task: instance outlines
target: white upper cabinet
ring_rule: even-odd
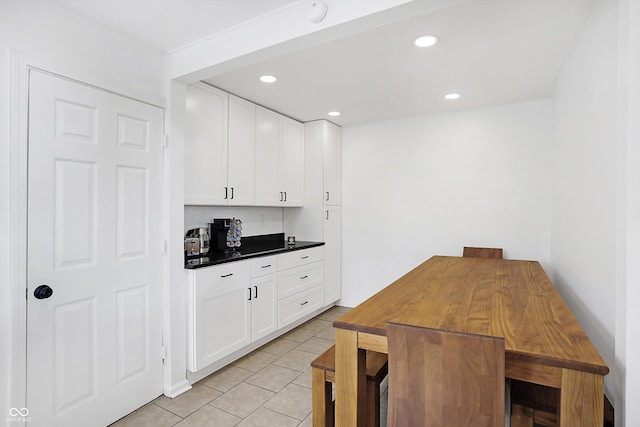
[[[304,149],[304,127],[302,123],[283,117],[281,121],[281,134],[279,155],[280,186],[284,194],[284,206],[303,206],[303,201]]]
[[[256,204],[263,206],[302,206],[303,202],[304,146],[304,128],[303,124],[267,109],[258,106],[256,113]]]
[[[255,104],[234,96],[203,83],[198,83],[187,86],[186,93],[185,186],[185,205],[238,205],[247,206],[255,204]]]
[[[258,106],[256,112],[256,204],[264,206],[279,206],[284,198],[279,187],[279,156],[280,134],[280,115],[268,109]]]
[[[227,175],[227,188],[226,193],[228,205],[235,205],[246,206],[255,205],[255,181],[256,155],[255,151],[256,133],[256,105],[250,102],[232,95],[229,95]]]
[[[287,206],[303,206],[304,172],[304,124],[203,83],[197,83],[187,86],[186,95],[185,185],[185,205]]]
[[[202,83],[186,86],[186,141],[184,151],[184,184],[185,188],[184,203],[190,205],[226,205],[225,190],[227,183],[227,157],[228,103],[229,97],[227,93]]]
[[[331,123],[325,121],[323,124],[323,138],[322,142],[323,146],[324,170],[324,201],[325,205],[341,205],[341,151],[341,128]]]

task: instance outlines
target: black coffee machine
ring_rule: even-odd
[[[234,249],[227,246],[227,235],[230,229],[232,219],[227,218],[225,219],[214,219],[212,223],[209,223],[210,235],[210,243],[212,250],[217,251],[233,251]]]

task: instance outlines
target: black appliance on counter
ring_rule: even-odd
[[[228,247],[227,242],[227,235],[231,227],[231,223],[232,219],[227,218],[225,219],[214,219],[213,223],[209,223],[209,227],[210,231],[209,235],[210,237],[210,243],[212,250],[217,251],[232,251],[235,249],[232,247]]]

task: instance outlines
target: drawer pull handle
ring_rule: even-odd
[[[301,306],[308,304],[308,301],[303,301],[305,302],[300,303]]]
[[[304,279],[308,278],[308,275],[303,275],[305,276],[301,276],[300,279],[300,280],[304,280]]]
[[[229,274],[222,275],[219,277],[224,278],[229,277],[233,275],[233,273],[229,273]]]
[[[305,259],[309,258],[309,257],[307,254],[306,256],[302,256],[301,259]]]
[[[264,265],[260,267],[262,268],[266,268],[271,267],[271,264],[267,264],[269,265]]]

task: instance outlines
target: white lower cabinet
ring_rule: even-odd
[[[324,292],[323,285],[321,284],[278,301],[278,323],[280,328],[284,327],[312,312],[317,309],[323,306],[324,298]]]
[[[252,341],[255,341],[270,334],[278,328],[276,308],[277,274],[277,256],[252,259],[251,300],[250,299],[251,310],[251,331]]]
[[[188,271],[189,303],[188,344],[188,371],[196,372],[232,354],[249,347],[252,343],[269,335],[276,335],[277,331],[324,306],[324,248],[320,246],[279,255],[268,256],[233,262]]]
[[[286,298],[316,285],[324,283],[323,277],[324,261],[319,261],[314,263],[303,265],[278,272],[278,299]]]
[[[191,315],[192,320],[189,324],[189,370],[194,372],[251,343],[251,307],[249,297],[251,280],[250,275],[250,261],[240,261],[192,271],[189,287]]]
[[[302,251],[296,251],[279,255],[278,260],[279,269],[278,276],[278,327],[282,328],[323,306],[324,302],[324,246],[321,246]]]

